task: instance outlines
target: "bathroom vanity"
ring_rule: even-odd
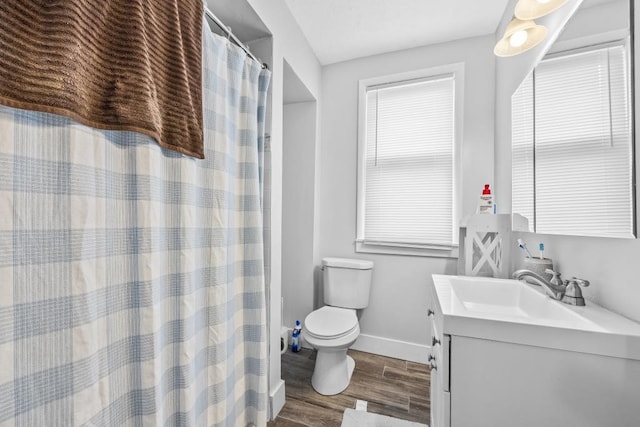
[[[551,299],[538,287],[513,280],[457,276],[433,275],[430,306],[427,311],[431,321],[432,347],[429,359],[431,366],[431,427],[494,426],[593,426],[640,427],[640,325],[588,301],[586,307],[573,307]]]

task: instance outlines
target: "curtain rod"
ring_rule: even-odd
[[[263,68],[268,68],[266,63],[264,63],[254,55],[250,52],[249,48],[232,33],[231,29],[222,22],[206,5],[204,6],[205,15],[212,19],[218,27],[228,35],[234,42],[236,44],[247,53],[248,56],[255,61],[261,64]]]

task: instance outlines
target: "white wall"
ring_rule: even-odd
[[[494,77],[493,35],[423,47],[349,61],[328,66],[323,71],[321,118],[320,199],[320,255],[371,259],[375,262],[370,306],[363,311],[360,323],[362,334],[355,347],[402,357],[426,359],[429,334],[429,326],[426,315],[428,300],[427,285],[433,273],[456,274],[457,259],[381,255],[355,253],[356,221],[357,107],[358,80],[461,62],[465,63],[462,179],[463,213],[474,213],[483,183],[493,183]]]
[[[283,325],[292,328],[296,320],[303,321],[306,315],[313,310],[314,296],[314,234],[315,211],[316,127],[316,102],[298,102],[284,105],[283,201],[282,250],[282,294],[284,298],[284,310]]]
[[[539,242],[545,243],[545,255],[554,259],[555,267],[566,277],[577,276],[591,281],[592,285],[584,290],[584,295],[607,308],[634,320],[640,321],[640,270],[638,262],[640,258],[640,239],[621,239],[539,235],[523,232],[522,236],[530,247],[536,247]],[[517,88],[521,79],[528,71],[521,76],[511,75],[506,72],[506,66],[499,61],[497,66],[498,78],[496,105],[496,171],[499,199],[509,200],[508,204],[502,204],[501,212],[510,212],[511,177],[510,100],[512,92]],[[636,88],[640,87],[640,64],[637,46],[635,55],[636,73]],[[640,114],[636,113],[636,142],[640,123]],[[600,25],[609,21],[597,19],[593,25]],[[636,169],[640,163],[636,149]],[[636,23],[640,18],[636,8]],[[636,41],[640,35],[636,26]],[[640,105],[636,100],[636,109]],[[530,64],[531,69],[535,62]],[[640,199],[637,194],[636,201]]]
[[[247,0],[272,34],[273,42],[270,67],[273,73],[271,84],[271,112],[272,122],[271,135],[272,157],[272,187],[271,226],[272,237],[271,248],[271,284],[268,303],[270,307],[268,323],[269,327],[269,390],[271,402],[270,414],[272,418],[276,416],[284,403],[284,384],[281,378],[280,346],[282,276],[282,202],[283,168],[283,93],[284,60],[286,60],[309,91],[319,103],[322,69],[312,50],[283,0]]]

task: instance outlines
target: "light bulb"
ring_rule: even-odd
[[[509,39],[509,43],[512,47],[516,48],[521,46],[527,41],[528,35],[526,31],[524,30],[520,30],[515,32],[511,35]]]

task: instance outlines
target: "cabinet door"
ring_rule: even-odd
[[[493,427],[498,426],[541,427],[640,427],[640,361],[576,352],[458,336],[453,336],[451,356],[452,425],[456,427]]]
[[[435,427],[442,427],[444,426],[442,418],[443,407],[442,402],[442,394],[443,392],[440,377],[437,368],[431,370],[430,388],[430,406],[431,410],[430,422],[430,426]]]
[[[448,358],[450,342],[450,336],[441,334],[438,330],[437,322],[432,321],[432,345],[429,363],[431,367],[431,386],[430,390],[431,398],[431,421],[430,425],[433,427],[450,427],[450,394],[448,391],[448,374],[449,362]]]

